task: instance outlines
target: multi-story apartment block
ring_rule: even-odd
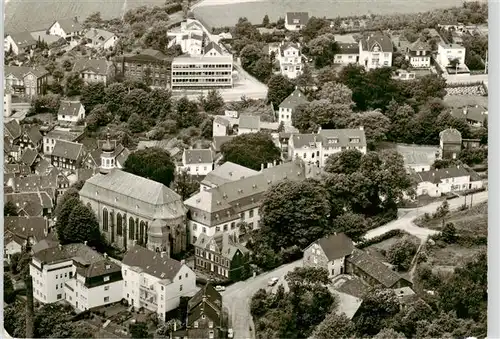
[[[137,54],[131,54],[119,56],[115,58],[116,68],[116,72],[123,77],[143,81],[153,87],[158,87],[167,88],[170,83],[171,67],[173,58],[165,56],[162,52],[151,49],[146,49]]]
[[[365,155],[367,151],[367,146],[365,133],[362,126],[358,129],[326,129],[324,130],[320,128],[317,134],[294,134],[289,138],[288,153],[289,159],[300,159],[309,164],[315,165],[318,167],[324,167],[328,158],[330,155],[350,149],[356,149]]]
[[[431,63],[431,49],[429,45],[418,38],[412,45],[407,48],[406,58],[410,63],[412,67],[417,68],[429,68]]]
[[[137,309],[144,307],[144,308],[153,312],[157,313],[159,320],[166,321],[166,313],[178,307],[180,303],[180,297],[185,296],[192,297],[196,292],[196,277],[194,272],[182,261],[180,262],[168,257],[166,252],[155,252],[136,245],[129,249],[125,255],[122,262],[122,275],[124,280],[123,297],[130,305]]]
[[[359,62],[368,70],[383,67],[391,67],[392,63],[393,45],[390,36],[380,33],[374,33],[362,38],[359,42],[359,52],[360,50]]]
[[[300,160],[264,168],[259,174],[246,177],[237,173],[230,174],[240,180],[228,181],[213,188],[203,189],[198,193],[188,199],[184,203],[189,210],[188,217],[188,226],[191,244],[195,244],[201,233],[209,237],[226,233],[239,237],[241,231],[235,226],[240,222],[245,222],[250,230],[258,227],[260,218],[259,209],[263,195],[270,186],[284,179],[300,181],[305,178],[305,166]]]

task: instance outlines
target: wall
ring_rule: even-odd
[[[214,118],[213,125],[213,136],[226,136],[228,133],[227,129],[229,128],[225,127],[227,126],[217,123]]]
[[[69,273],[73,271],[72,259],[60,263],[49,265],[44,265],[41,271],[35,268],[42,266],[34,258],[30,267],[30,274],[33,279],[33,294],[35,299],[43,303],[52,303],[65,298],[64,291],[64,284],[69,278]],[[61,299],[56,297],[61,294]]]
[[[10,241],[9,243],[5,244],[5,251],[4,253],[8,263],[9,261],[10,263],[10,258],[13,254],[22,252],[22,246],[16,242],[14,241]]]
[[[279,123],[282,123],[290,125],[292,124],[292,115],[293,113],[291,108],[287,108],[279,107],[278,118]]]
[[[430,66],[430,56],[413,56],[410,58],[410,62],[412,66],[412,67],[419,68],[429,68]]]
[[[345,65],[350,64],[354,64],[358,62],[359,57],[359,53],[357,54],[336,54],[334,60],[334,64],[341,64]]]
[[[50,35],[54,35],[59,36],[65,38],[68,36],[66,34],[60,26],[58,22],[55,22],[53,26],[51,28],[50,26],[49,33]]]
[[[454,192],[463,191],[474,188],[470,186],[470,176],[464,176],[462,177],[453,178],[447,179],[443,179],[439,184],[435,184],[430,182],[422,182],[418,184],[417,189],[417,195],[421,195],[428,194],[429,196],[436,197],[447,193]],[[475,183],[475,188],[482,187],[482,182]]]
[[[319,267],[327,269],[328,267],[328,259],[324,253],[322,248],[318,244],[314,243],[307,248],[304,252],[303,262],[305,267]]]
[[[183,165],[182,170],[187,170],[190,175],[195,175],[204,176],[211,172],[213,169],[213,163],[199,163],[197,164],[191,164]]]
[[[180,302],[180,297],[183,296],[192,297],[197,292],[196,281],[196,275],[187,265],[183,265],[170,285],[165,286],[165,297],[164,304],[161,300],[161,295],[160,300],[165,306],[165,312],[168,312],[178,307]],[[161,286],[160,289],[158,292],[161,292]],[[160,307],[158,310],[160,311]]]
[[[244,128],[238,127],[238,135],[254,133],[258,133],[259,131],[259,129],[255,128]]]

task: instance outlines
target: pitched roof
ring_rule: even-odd
[[[4,72],[5,76],[6,76],[10,74],[14,75],[16,78],[21,79],[27,74],[30,73],[34,74],[37,78],[41,77],[48,74],[48,72],[45,68],[37,66],[37,67],[15,66],[4,66]]]
[[[393,46],[390,36],[380,33],[371,33],[362,39],[361,42],[362,49],[365,51],[374,51],[376,46],[380,52],[393,52]]]
[[[291,136],[294,148],[315,147],[317,142],[321,142],[323,146],[330,146],[341,147],[354,146],[361,147],[366,146],[366,139],[364,130],[358,129],[323,129],[325,130],[320,130],[318,134],[294,134]],[[359,142],[353,142],[355,138]]]
[[[34,39],[30,32],[21,32],[17,33],[9,34],[9,35],[16,45],[20,48],[28,47],[36,44],[37,41]]]
[[[409,50],[412,51],[430,51],[431,49],[428,43],[423,41],[419,38],[416,41],[409,46]]]
[[[339,50],[338,54],[359,54],[359,44],[355,43],[337,43]]]
[[[23,131],[30,140],[35,144],[39,143],[43,138],[43,137],[40,132],[39,127],[39,126],[34,125],[36,126],[29,126],[24,128]]]
[[[211,186],[213,185],[217,186],[227,182],[235,181],[247,177],[259,174],[259,172],[237,164],[230,162],[226,162],[208,173],[201,183],[207,185]]]
[[[56,140],[56,142],[52,154],[52,156],[60,157],[72,160],[78,160],[81,155],[82,155],[83,151],[83,144],[68,141],[64,140]]]
[[[4,123],[4,128],[7,135],[13,140],[19,138],[22,134],[22,129],[20,125],[17,121],[18,120],[12,120]]]
[[[73,260],[77,260],[81,263],[90,264],[104,260],[104,256],[99,253],[88,246],[84,244],[80,243],[74,243],[70,244],[43,249],[35,253],[34,253],[33,257],[40,261],[44,264],[51,264],[66,261]]]
[[[292,93],[279,104],[279,107],[291,109],[293,110],[294,109],[298,106],[302,104],[304,104],[308,102],[305,96],[299,89],[295,89]]]
[[[250,252],[247,248],[237,242],[233,241],[230,236],[226,233],[222,234],[217,234],[210,237],[203,233],[201,233],[196,242],[193,246],[205,249],[207,249],[210,243],[210,242],[214,241],[217,245],[218,253],[227,259],[232,260],[235,254],[239,251],[243,254]]]
[[[46,237],[48,222],[45,218],[41,217],[30,217],[8,216],[4,216],[4,229],[9,231],[26,240],[29,237],[33,237],[36,242],[40,241]]]
[[[183,265],[181,262],[166,256],[162,258],[160,253],[155,252],[138,245],[136,245],[128,250],[123,258],[122,263],[131,267],[137,267],[141,269],[146,273],[161,279],[166,279],[173,280]]]
[[[5,200],[13,202],[20,212],[25,212],[20,215],[33,216],[42,216],[44,208],[52,208],[53,206],[52,201],[47,193],[42,191],[42,192],[29,192],[14,193],[4,194]]]
[[[32,250],[34,254],[35,253],[51,248],[57,247],[59,244],[59,242],[48,238],[44,239],[41,239],[43,240],[37,242],[36,244],[32,246]]]
[[[191,164],[200,164],[213,163],[214,158],[213,151],[209,149],[184,149],[183,159],[185,159],[185,163],[186,165]]]
[[[322,248],[325,254],[330,261],[346,257],[346,256],[351,254],[354,248],[353,241],[343,233],[336,233],[329,236],[320,239],[315,242],[317,244]]]
[[[117,36],[113,33],[105,30],[99,29],[89,29],[85,35],[85,38],[90,39],[98,39],[103,41],[101,42],[106,42],[114,36]]]
[[[220,152],[221,146],[225,143],[230,141],[237,136],[233,135],[229,135],[231,136],[214,136],[213,139],[212,145],[214,149],[216,152]]]
[[[455,166],[457,167],[452,167],[433,170],[418,172],[413,173],[412,176],[419,182],[423,182],[440,183],[442,180],[447,179],[468,176],[472,176],[477,179],[478,177],[473,169],[467,168],[463,166]]]
[[[391,288],[400,280],[404,278],[380,261],[374,257],[359,249],[355,248],[351,256],[346,259],[355,266],[373,278],[382,285],[387,288]]]
[[[80,108],[82,107],[82,105],[80,101],[62,101],[59,108],[58,113],[58,115],[78,116]]]
[[[31,171],[30,167],[26,165],[12,164],[4,164],[4,175],[7,174],[14,174],[27,175],[31,173]]]
[[[56,21],[66,34],[75,32],[82,31],[83,28],[80,23],[78,23],[75,19],[71,18],[72,19],[61,19]]]
[[[97,261],[93,263],[86,267],[78,267],[76,271],[80,275],[86,278],[100,277],[106,275],[113,273],[121,272],[121,266],[120,266],[108,259],[102,259],[104,260]]]
[[[230,123],[228,120],[221,116],[216,116],[214,120],[214,122],[222,125],[227,127],[231,124]]]
[[[107,75],[110,64],[106,59],[77,59],[73,67],[73,72],[80,73],[84,71],[91,71],[99,75]]]
[[[243,128],[244,129],[255,129],[259,130],[260,128],[260,118],[259,116],[245,115],[240,115],[238,123],[239,129]]]
[[[28,166],[32,166],[36,159],[38,155],[38,152],[35,150],[28,148],[26,148],[23,153],[21,157],[21,162],[26,165]]]
[[[223,52],[220,46],[216,43],[212,41],[211,41],[204,47],[203,54],[206,55],[210,50],[215,49],[221,56],[223,53]]]
[[[209,303],[213,304],[216,308],[221,309],[222,307],[222,297],[220,293],[216,291],[213,285],[208,283],[202,287],[188,302],[188,308],[190,309],[195,307],[200,304],[205,297]]]
[[[461,143],[462,139],[461,134],[457,129],[449,128],[440,132],[440,139],[444,142],[450,142]]]
[[[309,16],[308,12],[288,12],[287,11],[285,20],[288,25],[307,25],[307,24],[309,20]]]
[[[451,115],[457,118],[470,120],[475,122],[484,123],[488,116],[487,111],[485,108],[478,106],[471,106],[469,107],[459,108],[455,108],[451,110]]]

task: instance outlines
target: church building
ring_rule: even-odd
[[[114,150],[112,143],[108,143],[103,146],[103,151],[101,155],[101,168],[100,173],[87,180],[80,192],[80,199],[96,213],[102,232],[110,242],[125,250],[129,249],[135,244],[140,245],[157,252],[178,253],[186,249],[187,240],[186,225],[186,216],[187,210],[180,196],[171,189],[160,183],[115,168],[116,163],[111,159]]]

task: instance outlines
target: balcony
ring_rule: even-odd
[[[141,306],[143,306],[147,308],[149,308],[152,306],[155,308],[159,307],[158,306],[156,295],[152,295],[145,293],[146,294],[141,293],[139,297],[139,299]]]
[[[140,284],[139,286],[140,290],[145,292],[146,294],[148,293],[156,295],[157,294],[155,290],[153,285],[147,286],[143,284]]]

